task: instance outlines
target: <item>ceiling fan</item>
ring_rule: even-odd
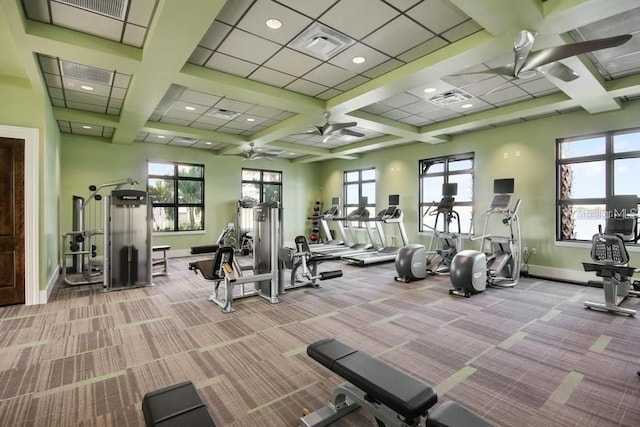
[[[628,34],[593,40],[579,42],[542,49],[531,52],[538,32],[522,30],[517,35],[513,45],[514,59],[513,64],[492,68],[487,70],[454,74],[456,75],[479,74],[495,74],[518,79],[531,78],[539,73],[552,76],[566,82],[577,79],[579,74],[567,66],[557,61],[570,57],[598,50],[619,46],[630,40],[632,35]]]
[[[322,142],[327,142],[331,137],[348,136],[355,137],[357,138],[365,136],[363,133],[352,130],[348,128],[357,126],[357,122],[344,122],[340,123],[334,122],[330,122],[330,112],[324,112],[325,123],[319,126],[315,125],[310,125],[310,129],[305,134],[313,134],[325,137]]]
[[[277,157],[280,151],[272,150],[267,150],[259,148],[255,148],[254,142],[250,142],[249,149],[244,150],[240,153],[234,155],[241,157],[245,160],[256,160],[260,159],[271,160]]]

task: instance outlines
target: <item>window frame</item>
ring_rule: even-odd
[[[155,161],[147,160],[147,193],[151,196],[149,181],[152,179],[160,179],[169,181],[173,181],[173,202],[156,202],[150,197],[153,212],[153,208],[174,208],[175,212],[173,220],[173,229],[169,230],[152,230],[157,233],[201,232],[206,230],[205,223],[205,165],[196,163],[165,161]],[[179,182],[190,181],[200,182],[201,186],[201,199],[200,203],[190,203],[180,202],[179,193]],[[179,212],[180,208],[200,208],[201,212],[201,228],[185,230],[180,228],[180,217]],[[174,175],[157,175],[149,173],[149,168],[151,164],[166,165],[173,165]],[[184,167],[199,167],[202,171],[202,177],[195,177],[183,176],[178,173],[181,166]]]
[[[363,197],[362,192],[362,188],[363,184],[367,184],[374,183],[374,194],[376,194],[377,188],[377,171],[375,167],[366,167],[364,168],[352,169],[343,171],[343,216],[346,216],[350,212],[350,208],[356,208],[360,206],[360,201]],[[347,186],[358,184],[358,203],[349,203],[347,195]],[[372,203],[368,198],[366,206],[371,213],[370,218],[373,218],[377,214],[376,209],[376,200]],[[347,174],[355,173],[358,172],[358,179],[355,181],[347,181]],[[374,179],[362,179],[363,172],[370,172],[372,171],[374,175]],[[364,228],[365,223],[360,221],[353,227],[360,228]]]
[[[470,201],[460,201],[456,198],[454,202],[454,209],[457,207],[471,207],[471,219],[473,219],[475,184],[475,152],[466,152],[423,159],[418,161],[418,207],[417,211],[418,219],[417,221],[419,233],[432,233],[433,230],[424,225],[423,214],[423,208],[427,209],[435,200],[426,201],[422,199],[423,197],[425,181],[427,177],[434,177],[443,176],[443,184],[450,184],[449,177],[459,175],[471,175],[471,184],[472,188]],[[449,166],[449,162],[471,160],[471,168],[467,169],[450,171]],[[442,172],[428,173],[428,169],[432,164],[443,163],[443,168]],[[460,228],[465,229],[462,223]]]
[[[640,150],[614,152],[614,140],[616,136],[633,133],[640,135],[640,128],[615,130],[556,139],[556,225],[555,238],[556,242],[571,242],[582,243],[591,241],[591,235],[588,239],[563,238],[562,222],[563,218],[562,207],[574,205],[604,205],[606,211],[611,211],[611,197],[615,195],[615,174],[614,165],[616,160],[627,159],[640,159]],[[570,164],[579,164],[600,161],[604,162],[605,193],[603,197],[569,198],[562,198],[562,166]],[[563,143],[591,140],[595,138],[604,138],[605,150],[603,154],[593,154],[565,159],[561,159],[562,151],[561,147]],[[629,241],[628,245],[639,246]],[[598,231],[594,230],[593,235]]]
[[[283,195],[283,183],[284,175],[282,171],[274,170],[263,169],[253,168],[246,168],[242,167],[241,170],[241,199],[245,199],[245,195],[243,194],[243,190],[244,184],[257,184],[259,187],[260,200],[255,203],[265,203],[265,185],[271,185],[269,186],[277,185],[279,188],[278,195],[280,196],[278,201],[280,205],[282,205]],[[243,177],[245,171],[259,172],[260,176],[260,180],[247,180]],[[274,173],[279,174],[279,181],[264,181],[264,173]]]

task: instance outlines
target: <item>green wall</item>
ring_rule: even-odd
[[[512,177],[516,179],[516,193],[514,197],[522,199],[520,214],[522,229],[523,246],[537,249],[537,253],[529,260],[532,265],[571,270],[581,270],[580,261],[589,261],[589,244],[555,245],[555,142],[557,138],[584,135],[602,131],[640,127],[640,101],[623,103],[621,111],[592,115],[582,111],[552,116],[452,137],[450,142],[436,145],[414,144],[366,154],[358,160],[323,162],[321,175],[324,183],[322,197],[325,203],[329,202],[332,196],[342,195],[342,175],[344,170],[371,167],[375,167],[377,172],[377,210],[383,209],[389,194],[400,193],[400,204],[405,214],[405,225],[411,242],[429,245],[430,235],[418,233],[418,160],[458,153],[475,152],[475,173],[474,204],[476,212],[486,209],[492,200],[493,179]],[[479,242],[465,242],[465,247],[477,248]],[[390,226],[388,235],[398,234]],[[463,232],[468,230],[469,224],[462,224]],[[476,229],[483,225],[476,223]]]
[[[62,172],[60,196],[62,209],[62,233],[72,229],[72,195],[86,197],[90,192],[87,186],[111,182],[125,178],[133,178],[140,183],[133,188],[145,189],[147,161],[171,161],[205,164],[205,233],[195,233],[172,235],[164,233],[154,235],[153,245],[168,244],[172,246],[172,251],[188,250],[191,246],[213,244],[226,224],[234,221],[236,204],[241,194],[241,168],[253,168],[283,171],[283,236],[285,241],[292,241],[297,234],[308,234],[308,225],[306,218],[310,213],[313,202],[321,196],[320,183],[316,178],[319,166],[298,164],[283,160],[272,160],[245,161],[235,156],[218,156],[209,151],[149,143],[135,143],[131,145],[116,145],[88,137],[63,134],[61,148],[61,166]],[[101,220],[101,213],[95,211],[95,206],[87,209],[89,218]]]

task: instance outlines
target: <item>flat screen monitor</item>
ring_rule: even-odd
[[[494,182],[494,191],[493,189],[494,194],[510,194],[514,193],[515,182],[515,178],[509,178],[505,179],[495,179]]]
[[[332,199],[331,204],[335,206],[339,205],[339,197],[332,197]]]
[[[442,196],[453,196],[457,195],[457,183],[444,183],[442,186]]]
[[[393,195],[389,195],[388,200],[388,202],[389,206],[397,206],[399,203],[399,195],[397,194]]]

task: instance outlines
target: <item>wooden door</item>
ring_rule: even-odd
[[[25,252],[24,211],[24,140],[16,139],[0,138],[0,305],[20,304],[25,302]]]

